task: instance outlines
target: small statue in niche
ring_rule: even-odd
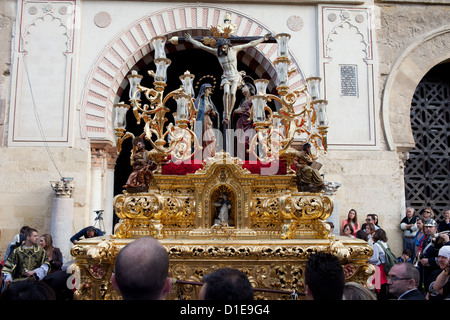
[[[313,160],[311,156],[311,144],[307,143],[303,145],[302,150],[293,160],[293,163],[296,168],[297,183],[298,191],[308,191],[315,192],[320,191],[326,187],[325,183],[322,176],[320,175],[319,171],[321,164]]]
[[[146,150],[143,138],[137,136],[133,141],[133,147],[134,151],[131,157],[131,163],[133,170],[128,179],[126,183],[123,187],[127,189],[127,191],[134,192],[139,192],[146,191],[151,182],[153,175],[153,171],[157,168],[157,164],[149,157],[149,151]]]
[[[221,199],[215,203],[214,204],[217,209],[218,209],[218,219],[215,220],[215,224],[217,224],[225,222],[229,225],[229,213],[232,206],[227,194],[226,193],[222,193],[222,199]]]

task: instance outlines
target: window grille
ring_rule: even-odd
[[[405,183],[406,205],[414,208],[418,214],[425,208],[430,207],[435,212],[437,221],[443,220],[444,209],[450,209],[450,191],[449,187],[450,177],[450,105],[449,101],[450,93],[450,84],[445,76],[432,77],[427,75],[417,87],[412,100],[411,111],[411,124],[416,146],[410,152],[409,158],[405,163]]]

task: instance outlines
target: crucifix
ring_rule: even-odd
[[[237,91],[243,84],[243,72],[237,70],[237,53],[242,50],[255,46],[261,43],[276,43],[275,38],[268,34],[262,37],[229,37],[235,31],[236,26],[230,23],[230,16],[226,13],[224,23],[216,27],[212,26],[210,30],[213,34],[214,38],[204,37],[193,37],[186,32],[185,37],[170,38],[170,42],[174,44],[186,41],[192,43],[195,47],[206,51],[216,56],[223,70],[222,78],[220,87],[223,88],[223,115],[222,119],[224,143],[224,150],[226,150],[226,143],[227,129],[230,129],[231,124],[230,117],[235,104]]]

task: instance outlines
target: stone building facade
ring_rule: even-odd
[[[143,69],[152,62],[149,40],[156,35],[182,35],[185,30],[202,36],[228,12],[238,27],[238,34],[242,36],[259,36],[284,32],[292,34],[289,46],[295,71],[291,78],[291,88],[298,86],[309,76],[322,76],[322,94],[328,100],[329,136],[329,150],[321,159],[326,180],[342,184],[335,196],[336,202],[334,221],[342,221],[352,207],[357,210],[360,222],[370,213],[377,214],[396,254],[401,254],[401,235],[398,226],[406,208],[404,167],[410,150],[415,146],[410,120],[411,101],[418,84],[430,69],[448,61],[450,57],[450,6],[446,0],[415,1],[299,0],[276,2],[265,0],[192,2],[69,0],[7,0],[0,3],[0,130],[0,254],[22,225],[34,226],[42,233],[54,232],[55,225],[62,226],[67,239],[59,238],[54,245],[69,249],[68,240],[73,233],[94,222],[96,210],[104,210],[105,229],[111,233],[113,226],[113,211],[114,183],[118,168],[113,127],[113,105],[126,97],[127,75],[133,69]],[[240,60],[259,77],[273,78],[275,73],[272,63],[276,52],[275,45],[263,44],[240,55]],[[52,180],[73,183],[62,195]],[[56,199],[71,199],[57,211]],[[178,52],[190,49],[179,45],[174,50]]]

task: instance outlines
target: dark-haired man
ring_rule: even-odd
[[[202,279],[203,285],[198,296],[200,300],[253,300],[254,298],[252,285],[244,273],[234,268],[222,268],[206,275]]]
[[[345,284],[345,277],[343,268],[337,257],[332,254],[321,252],[310,255],[305,268],[305,293],[308,300],[342,300]]]
[[[77,244],[78,241],[83,237],[86,239],[90,238],[104,235],[104,232],[99,229],[92,226],[90,226],[84,228],[71,237],[70,240],[73,244]]]

